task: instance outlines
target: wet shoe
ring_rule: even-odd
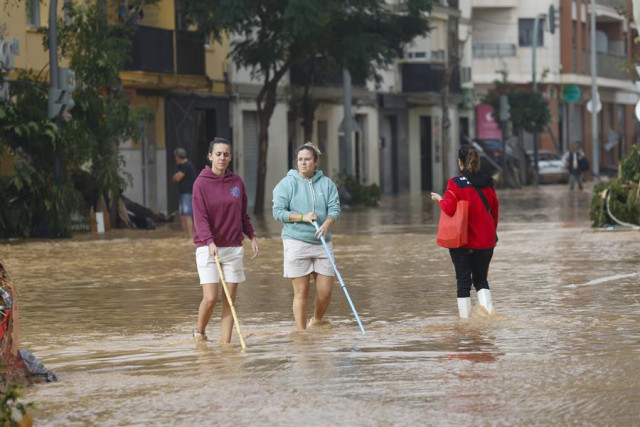
[[[192,336],[195,342],[198,342],[207,341],[207,336],[203,333],[199,333],[201,332],[194,331]]]

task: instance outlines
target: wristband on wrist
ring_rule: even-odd
[[[300,222],[303,222],[304,220],[304,214],[300,214]]]

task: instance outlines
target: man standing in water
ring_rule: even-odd
[[[174,158],[177,166],[177,170],[173,176],[173,181],[178,184],[179,198],[179,212],[182,230],[186,237],[190,239],[193,237],[193,219],[192,198],[193,186],[195,179],[195,166],[188,160],[185,148],[177,148],[174,152]]]
[[[569,172],[569,182],[570,190],[574,190],[574,184],[577,183],[580,190],[583,190],[582,174],[589,169],[589,163],[585,154],[580,148],[579,142],[575,141],[571,143],[570,150],[564,153],[563,159],[565,166]]]

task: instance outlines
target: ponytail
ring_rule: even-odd
[[[469,145],[464,145],[460,147],[458,155],[459,160],[461,161],[465,169],[471,173],[476,174],[480,171],[480,165],[481,161],[479,152],[476,149]]]

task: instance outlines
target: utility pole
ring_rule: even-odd
[[[595,178],[599,176],[600,151],[598,136],[598,106],[600,102],[598,94],[596,52],[596,25],[595,0],[590,0],[590,52],[591,88],[591,119],[592,141],[592,173]]]
[[[50,86],[48,96],[48,114],[50,118],[55,118],[56,124],[59,124],[59,115],[52,116],[55,109],[55,104],[59,101],[61,94],[57,45],[57,0],[50,0],[49,5],[49,13],[48,18],[49,30],[49,47],[50,69]],[[62,176],[62,160],[59,154],[55,153],[53,157],[54,169],[54,179],[59,180]]]
[[[533,33],[532,40],[532,91],[537,93],[536,66],[536,52],[538,40],[538,36],[539,26],[540,21],[546,18],[546,14],[538,14],[534,19]],[[536,174],[536,186],[538,183],[539,161],[539,136],[538,132],[533,132],[534,145],[534,166]]]

